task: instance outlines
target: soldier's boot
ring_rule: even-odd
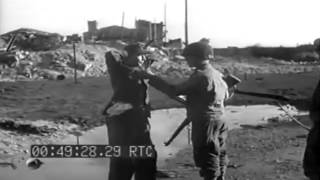
[[[219,180],[225,180],[225,177],[224,176],[220,176],[216,179]]]
[[[204,180],[218,180],[218,177],[206,176],[208,177],[204,177]]]
[[[225,165],[221,165],[220,168],[221,168],[220,171],[220,176],[218,176],[217,180],[225,180],[225,176],[227,168],[227,166]]]
[[[310,180],[319,180],[320,179],[320,175],[315,174],[313,175],[312,175],[308,177],[309,179]]]

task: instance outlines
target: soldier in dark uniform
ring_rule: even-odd
[[[106,122],[108,130],[109,144],[126,146],[133,145],[149,145],[153,146],[150,136],[150,126],[149,122],[150,114],[148,92],[148,86],[143,79],[134,79],[130,77],[130,69],[125,67],[138,67],[140,61],[138,57],[143,53],[139,44],[135,44],[124,47],[127,54],[122,54],[115,51],[108,51],[105,56],[109,74],[113,90],[113,96],[105,111],[107,118]],[[152,158],[137,159],[123,158],[111,158],[110,163],[109,180],[131,180],[133,173],[136,180],[155,180],[156,168],[156,155]],[[125,110],[114,112],[115,107],[121,107],[122,104]]]
[[[224,101],[228,96],[228,86],[222,78],[224,76],[210,64],[208,59],[211,52],[211,47],[203,43],[196,42],[189,45],[184,49],[183,55],[186,59],[190,67],[195,68],[194,72],[187,81],[177,85],[169,84],[155,76],[142,71],[134,72],[140,77],[149,79],[150,85],[158,85],[154,87],[161,87],[169,96],[186,95],[186,100],[187,118],[192,124],[192,138],[194,157],[196,166],[200,167],[200,175],[206,180],[223,180],[226,172],[228,159],[226,153],[227,124],[223,117],[224,107]]]
[[[312,102],[310,108],[310,118],[313,124],[308,136],[306,148],[303,161],[303,166],[305,175],[311,180],[319,180],[320,178],[320,81],[319,81],[312,98]],[[320,40],[319,40],[314,43],[317,53],[319,53],[320,55]]]

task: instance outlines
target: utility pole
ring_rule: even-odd
[[[121,36],[120,38],[122,41],[123,37],[123,32],[124,24],[125,14],[123,11],[122,15],[122,19],[121,28],[122,26],[121,31]]]
[[[76,43],[80,42],[81,41],[81,37],[77,35],[79,34],[74,34],[71,36],[73,47],[73,56],[74,60],[73,58],[74,68],[74,83],[77,84],[77,68],[76,53]]]
[[[149,41],[153,39],[152,30],[152,24],[153,23],[149,22]]]
[[[185,45],[188,45],[188,0],[185,0]]]
[[[188,44],[188,0],[185,0],[185,46],[189,45]],[[188,124],[187,128],[188,144],[191,144],[191,124]]]
[[[76,45],[75,47],[76,42],[74,40],[73,43],[73,48],[74,62],[74,83],[77,84],[77,68],[76,65],[77,67],[76,63],[77,65],[76,60]]]
[[[158,43],[157,29],[157,24],[154,20],[153,28],[154,32],[154,35],[153,40],[156,42],[154,43]]]
[[[166,14],[166,9],[167,7],[165,2],[164,9],[164,41],[167,42],[167,29]]]

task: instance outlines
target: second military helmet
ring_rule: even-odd
[[[318,52],[320,52],[320,38],[319,38],[315,40],[313,45],[314,45],[315,50]]]
[[[203,44],[205,43],[195,42],[197,43],[192,43],[186,46],[184,50],[182,55],[186,57],[187,56],[193,56],[198,58],[202,60],[204,60],[209,59],[212,52],[212,47],[209,45]]]
[[[147,52],[143,49],[143,45],[139,43],[133,43],[135,44],[126,45],[128,46],[124,47],[124,49],[128,54],[129,55],[134,54],[138,54],[138,55],[146,53]]]

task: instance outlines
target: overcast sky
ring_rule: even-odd
[[[214,47],[238,46],[247,46],[257,44],[268,46],[294,46],[298,44],[312,43],[314,39],[320,37],[320,0],[188,0],[189,8],[189,42],[197,41],[203,37],[210,38],[211,42]],[[130,28],[134,28],[134,19],[143,19],[155,22],[159,22],[164,20],[164,4],[167,3],[167,26],[169,38],[184,38],[184,4],[185,0],[0,0],[0,34],[22,27],[33,28],[50,32],[56,32],[65,35],[75,33],[82,33],[87,31],[87,20],[98,20],[98,28],[114,25],[121,25],[122,13],[125,12],[125,21],[124,25]]]

